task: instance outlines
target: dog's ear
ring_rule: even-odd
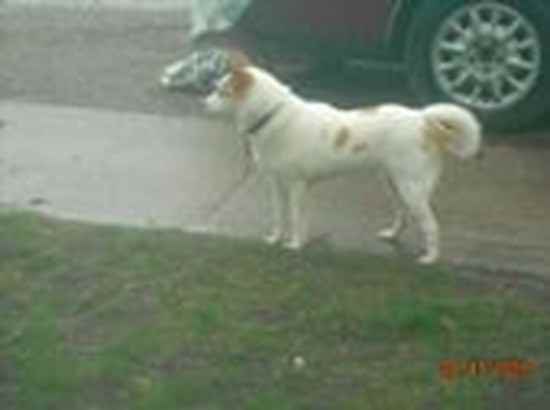
[[[239,68],[232,69],[231,78],[231,86],[233,95],[236,99],[240,99],[244,97],[253,84],[254,79],[252,74],[244,67]]]
[[[248,55],[242,51],[238,50],[229,50],[229,66],[231,71],[233,72],[241,70],[251,65],[252,65],[251,61]]]

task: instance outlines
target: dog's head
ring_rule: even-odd
[[[205,100],[205,104],[208,111],[215,112],[227,112],[233,110],[248,97],[254,85],[255,81],[254,75],[250,68],[250,62],[246,56],[237,52],[231,56],[229,68],[229,72],[216,83],[213,91]]]

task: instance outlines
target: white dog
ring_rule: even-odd
[[[377,107],[351,110],[341,110],[328,104],[306,101],[295,94],[266,71],[250,65],[239,65],[232,68],[230,73],[219,81],[215,90],[204,100],[210,112],[230,112],[235,118],[238,132],[247,141],[259,169],[267,174],[271,183],[274,214],[273,229],[266,239],[270,243],[284,241],[284,246],[290,249],[301,249],[306,238],[306,231],[302,217],[305,194],[312,183],[333,176],[355,171],[371,163],[379,165],[385,172],[401,206],[390,228],[380,231],[379,237],[386,240],[396,239],[403,229],[409,216],[418,223],[426,242],[425,251],[419,259],[421,264],[431,264],[439,258],[439,228],[430,204],[430,197],[439,178],[445,152],[463,159],[475,156],[481,148],[481,125],[470,112],[454,104],[436,104],[417,110],[397,105],[382,105]]]

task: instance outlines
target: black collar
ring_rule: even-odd
[[[252,135],[256,134],[262,130],[279,112],[282,109],[283,105],[282,103],[277,105],[272,109],[255,121],[251,126],[246,129],[246,135]]]

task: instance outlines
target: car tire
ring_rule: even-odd
[[[425,1],[415,14],[408,34],[405,50],[405,61],[407,74],[412,91],[424,102],[451,101],[473,109],[488,128],[511,131],[524,128],[530,125],[548,109],[550,92],[550,40],[546,45],[542,41],[550,38],[550,16],[547,8],[543,7],[539,0],[499,0],[479,1],[449,0],[442,2]]]

